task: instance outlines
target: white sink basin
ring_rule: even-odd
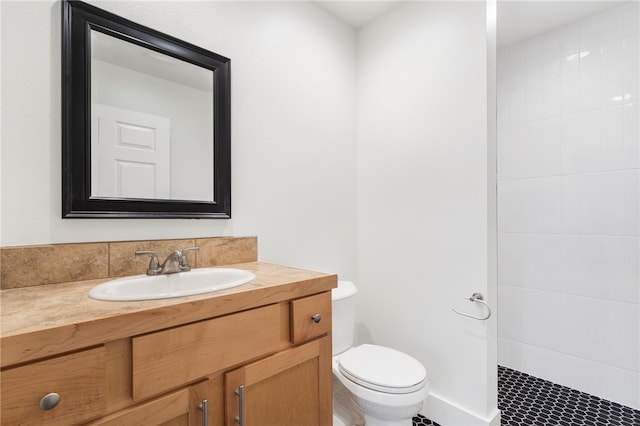
[[[256,277],[253,273],[244,270],[228,268],[200,268],[185,272],[152,276],[140,275],[111,280],[93,287],[89,292],[89,296],[94,299],[110,301],[128,301],[172,298],[218,291],[242,285],[251,281]]]

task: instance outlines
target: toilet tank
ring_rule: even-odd
[[[338,287],[332,290],[332,336],[333,356],[345,351],[351,347],[354,343],[355,335],[355,296],[357,292],[357,288],[352,282],[346,281],[338,281]]]

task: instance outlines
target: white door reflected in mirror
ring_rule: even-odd
[[[213,131],[213,75],[212,71],[91,29],[91,198],[158,199],[213,202]]]
[[[92,107],[92,152],[97,155],[92,155],[92,197],[108,197],[150,199],[170,199],[170,119],[94,103]]]

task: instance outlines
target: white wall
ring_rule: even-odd
[[[499,301],[500,305],[499,338],[499,364],[636,408],[640,408],[640,288],[639,195],[638,78],[638,2],[616,8],[501,50],[498,57],[498,133]]]
[[[496,155],[488,136],[488,88],[487,15],[485,2],[408,2],[363,28],[358,39],[358,235],[359,339],[397,348],[414,356],[426,366],[430,382],[430,396],[423,412],[442,425],[479,425],[497,421],[495,351],[490,348],[496,344],[495,317],[486,322],[465,318],[452,312],[453,307],[477,314],[483,313],[464,298],[476,291],[483,292],[495,309],[494,259],[492,201],[495,195],[495,185],[488,187],[496,172],[487,168],[488,160]]]
[[[147,2],[91,2],[98,6],[135,21],[231,58],[232,98],[232,220],[99,220],[61,219],[60,64],[60,3],[51,1],[33,2],[2,1],[2,134],[2,222],[0,245],[11,245],[90,241],[171,238],[225,235],[258,235],[261,259],[335,272],[353,278],[355,271],[355,32],[313,4],[306,2]]]
[[[496,420],[495,318],[482,323],[455,315],[451,307],[473,311],[476,307],[462,299],[475,291],[483,291],[494,308],[491,179],[488,160],[495,156],[488,136],[486,13],[484,2],[408,2],[362,30],[357,51],[355,33],[309,2],[95,2],[103,8],[232,58],[233,219],[228,221],[178,220],[60,220],[60,4],[51,2],[2,2],[2,222],[1,245],[80,241],[184,237],[208,235],[259,235],[260,259],[339,273],[342,279],[354,279],[360,288],[360,338],[391,346],[410,353],[427,365],[432,393],[424,413],[444,425],[487,424]]]

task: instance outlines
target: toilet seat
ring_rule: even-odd
[[[426,371],[422,364],[412,357],[402,352],[382,346],[364,344],[346,351],[338,357],[338,369],[345,377],[363,387],[380,392],[395,394],[403,394],[415,392],[425,387],[426,383]]]

